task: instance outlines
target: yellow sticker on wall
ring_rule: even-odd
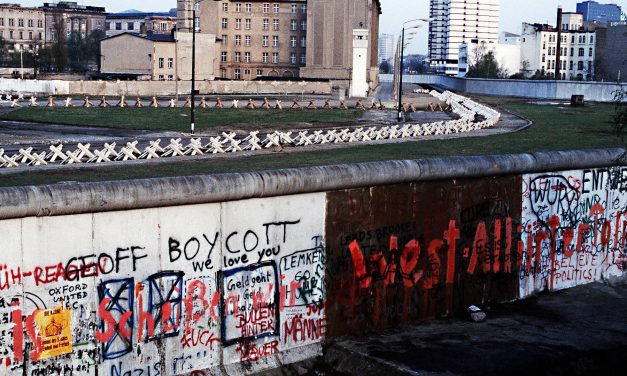
[[[51,309],[38,311],[35,316],[35,320],[41,340],[42,350],[39,359],[45,359],[71,353],[72,349],[71,314],[71,310],[61,306]]]

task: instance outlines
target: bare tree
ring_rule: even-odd
[[[67,35],[63,13],[55,10],[52,17],[52,24],[54,43],[52,46],[52,55],[54,59],[57,71],[61,72],[65,70],[68,60]]]

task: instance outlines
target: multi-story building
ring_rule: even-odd
[[[362,96],[378,85],[378,51],[379,17],[381,13],[381,4],[379,0],[316,0],[310,2],[307,18],[307,24],[309,28],[309,34],[307,39],[306,66],[301,69],[301,76],[309,78],[322,79],[331,79],[339,85],[351,87],[351,96]]]
[[[208,22],[216,26],[208,32],[215,32],[219,41],[219,74],[221,78],[250,80],[259,77],[299,77],[300,69],[306,62],[307,32],[307,0],[263,1],[247,1],[231,0],[227,1],[201,3],[202,24]],[[207,14],[218,14],[214,21],[204,21]]]
[[[393,62],[394,52],[395,46],[395,42],[394,35],[390,34],[380,34],[378,44],[379,51],[378,60],[379,65],[385,61],[392,65]]]
[[[618,22],[612,22],[596,28],[596,35],[595,80],[600,81],[627,82],[627,21],[622,21]]]
[[[520,72],[521,66],[520,56],[521,52],[521,36],[514,33],[504,32],[499,35],[498,43],[483,41],[472,40],[468,43],[462,43],[459,48],[459,71],[458,76],[462,77],[466,76],[470,67],[474,65],[481,56],[491,51],[502,73],[507,77]]]
[[[539,74],[543,76],[556,78],[556,66],[560,72],[558,79],[565,80],[593,80],[595,68],[595,48],[596,34],[594,30],[584,26],[583,15],[575,13],[564,13],[559,32],[560,36],[560,42],[558,47],[558,28],[544,24],[536,24],[522,23],[521,65],[527,67],[527,75]],[[558,48],[560,57],[558,62]]]
[[[621,21],[622,13],[621,7],[615,4],[601,4],[595,1],[585,1],[577,4],[576,9],[577,13],[582,14],[584,21],[588,22],[605,23]]]
[[[480,41],[487,43],[497,43],[499,32],[500,0],[431,0],[430,5],[429,44],[429,56],[431,67],[439,73],[454,75],[458,74],[459,46],[463,43],[476,43]]]
[[[106,36],[109,37],[127,32],[136,33],[141,33],[170,34],[176,25],[176,8],[170,12],[149,13],[147,12],[137,12],[111,13],[106,16]]]
[[[17,4],[0,4],[0,36],[14,47],[18,49],[23,48],[31,50],[44,42],[45,34],[44,23],[45,19],[43,10],[37,8],[23,7]]]
[[[106,15],[104,7],[84,6],[73,2],[61,1],[57,3],[46,3],[40,8],[44,11],[45,17],[45,32],[46,42],[55,42],[62,38],[59,37],[67,38],[73,32],[78,32],[84,37],[88,36],[95,30],[100,30],[105,31],[105,21]]]

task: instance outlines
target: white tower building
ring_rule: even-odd
[[[429,33],[429,56],[431,67],[436,69],[438,73],[453,75],[458,74],[459,46],[463,43],[476,43],[480,41],[488,43],[498,43],[499,33],[500,0],[431,0],[430,15],[431,19]]]

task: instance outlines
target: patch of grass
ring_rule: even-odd
[[[412,159],[437,156],[501,154],[565,150],[625,147],[624,143],[614,134],[610,122],[614,107],[610,104],[590,104],[583,108],[532,105],[522,101],[509,101],[504,107],[534,121],[534,126],[521,132],[493,136],[375,145],[356,146],[338,149],[268,154],[245,157],[212,159],[172,162],[155,165],[136,164],[130,163],[122,166],[76,170],[39,171],[35,169],[23,174],[7,176],[0,179],[0,186],[44,184],[66,181],[93,181],[191,175],[231,172],[244,172],[283,168],[398,159]]]
[[[185,108],[67,108],[27,107],[3,114],[0,119],[6,120],[90,126],[137,130],[166,131],[176,131],[185,132],[189,127],[190,117],[190,109]],[[326,111],[261,109],[252,110],[238,109],[203,109],[197,108],[195,117],[196,129],[200,130],[215,127],[230,126],[238,124],[255,125],[268,125],[302,123],[343,123],[355,121],[364,113],[359,110],[330,110]]]

